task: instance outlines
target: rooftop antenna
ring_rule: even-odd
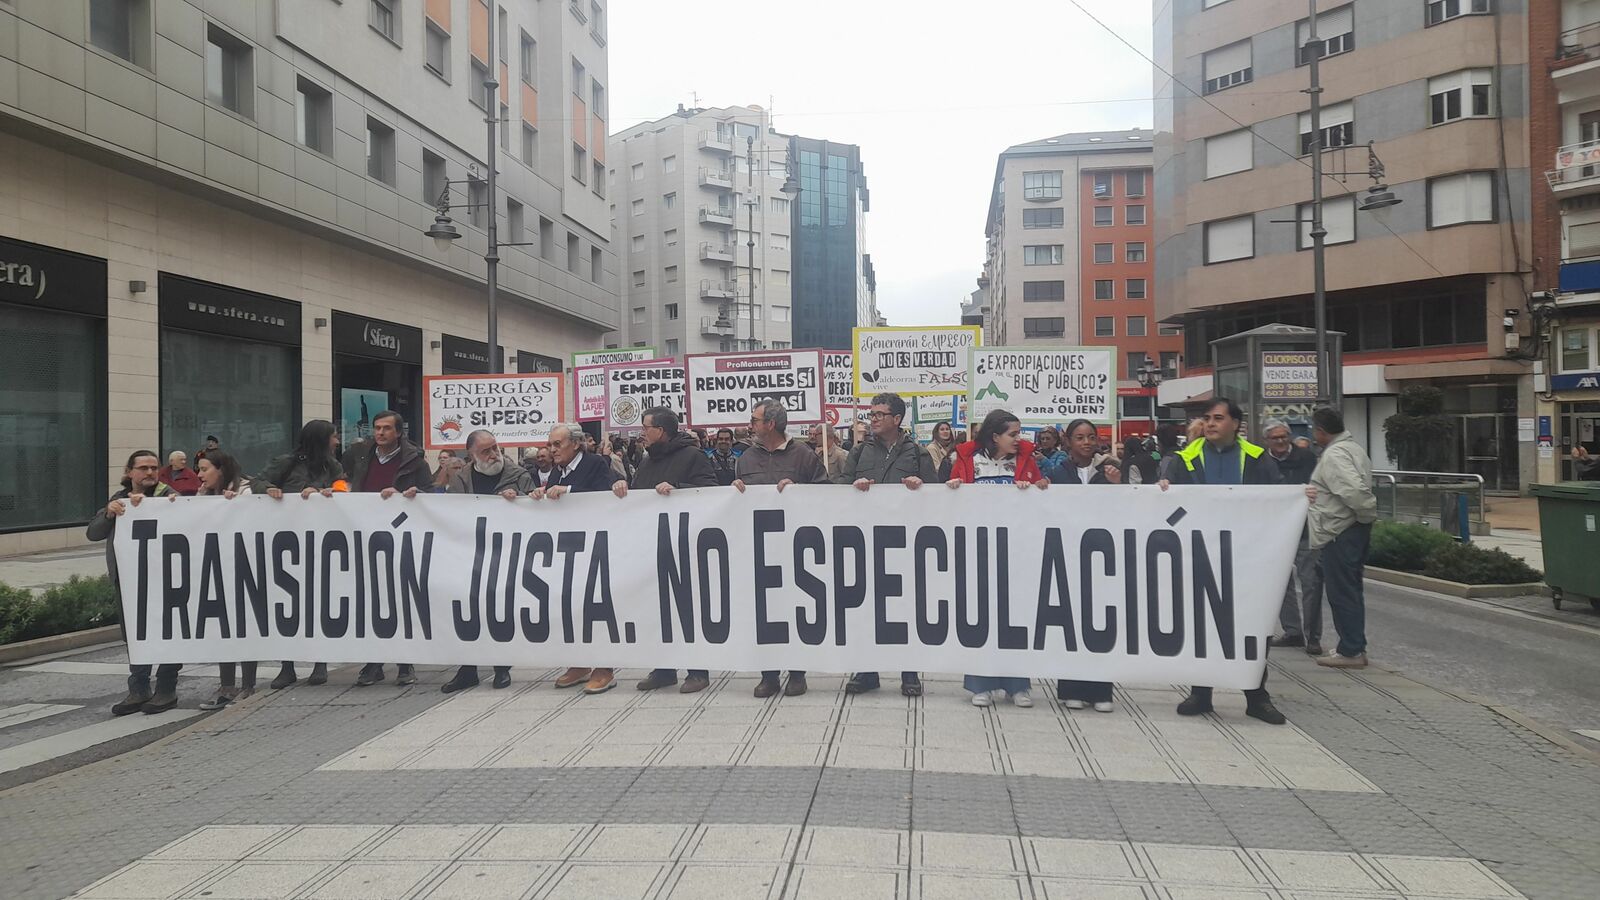
[[[692,100],[692,104],[695,108],[699,108],[699,101],[697,92],[691,91]]]

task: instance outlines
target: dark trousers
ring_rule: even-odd
[[[467,674],[473,676],[477,676],[478,672],[478,667],[474,665],[469,666],[461,666],[458,670],[458,675]],[[511,666],[494,666],[494,670],[497,674],[510,671]]]
[[[220,686],[224,688],[233,688],[236,684],[236,665],[242,672],[242,687],[250,689],[255,689],[257,682],[257,675],[258,663],[253,661],[238,663],[219,663],[220,677]]]
[[[130,689],[148,689],[153,666],[149,664],[135,665],[130,664],[129,669],[130,675],[128,681]],[[171,663],[166,663],[154,667],[157,686],[174,686],[183,664]]]
[[[763,670],[762,675],[762,680],[767,681],[777,681],[781,673],[780,670]],[[798,670],[789,670],[790,677],[798,676],[804,678],[807,672]]]
[[[1365,653],[1366,648],[1363,574],[1372,530],[1372,525],[1356,523],[1350,526],[1321,549],[1321,563],[1325,587],[1334,624],[1339,636],[1337,651],[1341,656],[1352,657]]]
[[[1110,702],[1113,698],[1113,683],[1063,679],[1058,681],[1058,698],[1062,700],[1077,700],[1089,703]]]
[[[1260,686],[1254,689],[1248,689],[1243,692],[1249,705],[1254,705],[1264,701],[1270,702],[1271,696],[1265,686],[1270,669],[1264,669]],[[1206,686],[1194,686],[1190,688],[1191,694],[1210,700],[1213,688]]]
[[[690,669],[686,671],[686,678],[697,678],[709,680],[709,670],[699,669]],[[677,669],[670,669],[663,668],[654,670],[651,675],[665,675],[676,679]]]
[[[879,672],[862,672],[853,674],[851,679],[866,689],[876,688],[880,686]],[[914,671],[902,671],[901,677],[902,684],[913,684],[919,682],[919,674]]]

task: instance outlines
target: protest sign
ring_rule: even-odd
[[[576,369],[581,367],[643,361],[656,359],[657,355],[654,347],[629,347],[575,352],[571,356],[571,368]]]
[[[607,378],[604,365],[581,366],[572,370],[575,388],[576,420],[582,422],[605,420],[607,407]]]
[[[689,424],[694,427],[749,426],[753,404],[759,399],[774,399],[785,408],[789,422],[798,424],[823,421],[822,352],[817,350],[773,350],[722,354],[691,354],[686,359],[686,402]]]
[[[134,506],[118,521],[114,543],[131,663],[256,659],[395,660],[435,665],[696,667],[747,672],[773,668],[824,671],[898,670],[1247,688],[1258,686],[1308,504],[1295,486],[1055,487],[1045,490],[969,485],[958,490],[880,485],[868,495],[847,486],[794,485],[786,489],[640,491],[507,501],[497,496],[336,494],[331,498],[183,498]]]
[[[660,406],[670,409],[682,418],[685,413],[684,383],[686,370],[672,359],[610,365],[605,367],[607,387],[605,426],[608,430],[636,429],[642,426],[642,413],[649,408]]]
[[[858,327],[854,329],[853,388],[856,396],[867,398],[882,392],[894,392],[904,397],[961,393],[967,390],[969,349],[981,345],[982,326],[931,326],[927,327]]]
[[[464,449],[467,436],[474,430],[485,429],[494,434],[497,442],[504,447],[540,446],[547,442],[551,428],[563,421],[564,405],[563,374],[515,374],[511,375],[474,375],[428,376],[424,378],[425,418],[427,423],[425,445],[429,449]]]
[[[824,395],[824,422],[832,427],[847,428],[859,418],[865,418],[871,407],[865,399],[856,397],[854,393],[852,353],[847,351],[823,351]]]
[[[918,424],[931,424],[953,421],[956,410],[956,395],[941,395],[939,396],[921,396],[914,398],[913,421]]]
[[[972,378],[968,396],[970,418],[979,422],[994,409],[1008,410],[1026,424],[1063,424],[1082,417],[1098,424],[1116,422],[1114,358],[1111,347],[1065,347],[1061,348],[978,348],[971,353]]]

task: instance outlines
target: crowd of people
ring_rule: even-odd
[[[888,483],[915,491],[939,483],[952,490],[978,485],[1042,491],[1053,485],[1303,485],[1311,507],[1280,610],[1280,630],[1268,646],[1302,648],[1324,666],[1358,669],[1367,665],[1362,572],[1376,510],[1369,460],[1332,407],[1314,411],[1310,437],[1296,436],[1287,422],[1263,422],[1258,445],[1244,437],[1241,410],[1231,400],[1215,398],[1184,434],[1172,424],[1158,429],[1153,442],[1129,437],[1116,455],[1088,419],[1040,429],[1028,440],[1016,415],[1000,409],[989,413],[968,437],[945,423],[936,426],[929,444],[918,442],[905,427],[907,403],[889,392],[872,398],[870,412],[839,442],[831,428],[816,426],[805,441],[790,437],[787,411],[779,402],[763,400],[754,404],[748,429],[688,430],[673,411],[658,407],[645,411],[638,436],[594,438],[576,425],[556,425],[546,445],[513,460],[486,429],[469,433],[463,452],[440,451],[437,467],[406,436],[403,416],[388,410],[371,417],[371,434],[342,451],[333,424],[315,419],[302,428],[296,447],[251,477],[210,437],[190,471],[183,451],[170,453],[166,467],[153,451],[137,451],[128,457],[123,484],[87,526],[90,540],[107,541],[107,567],[120,592],[110,538],[126,509],[154,497],[263,495],[275,499],[348,491],[414,498],[421,492],[558,500],[567,493],[656,491],[725,486],[743,493],[750,485],[842,484],[864,492]],[[129,694],[111,708],[114,715],[161,712],[176,706],[179,665],[155,667],[130,665]],[[986,707],[1009,699],[1017,707],[1032,707],[1031,678],[972,673],[963,680],[973,706]],[[1113,712],[1113,684],[1063,679],[1056,683],[1057,696],[1068,709]],[[200,707],[221,709],[256,690],[256,661],[220,665],[220,689]],[[554,687],[600,694],[616,687],[615,659],[609,666],[567,668]],[[707,689],[709,671],[654,670],[634,685],[641,692],[676,686],[684,694]],[[764,671],[753,693],[759,698],[807,692],[806,672]],[[1247,715],[1275,725],[1286,720],[1271,702],[1264,675],[1261,685],[1246,692]],[[1177,708],[1182,715],[1212,712],[1212,689],[1195,685]],[[441,689],[449,694],[480,684],[478,667],[464,664]],[[1321,648],[1323,594],[1330,608],[1339,644],[1325,655]],[[878,671],[851,674],[844,689],[852,695],[880,688]],[[355,684],[368,687],[386,679],[385,662],[364,664]],[[270,687],[284,689],[299,680],[294,662],[284,661]],[[924,689],[918,672],[900,672],[902,695],[918,697]],[[411,664],[396,665],[396,683],[409,686],[418,680]],[[319,685],[328,679],[326,663],[315,663],[306,681]],[[511,685],[511,667],[496,666],[493,687]]]

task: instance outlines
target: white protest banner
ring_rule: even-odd
[[[1116,421],[1114,358],[1112,347],[1063,347],[1059,348],[977,348],[971,354],[972,376],[969,391],[969,417],[980,422],[992,410],[1005,409],[1027,424],[1063,424],[1082,417],[1098,424],[1112,424]]]
[[[756,400],[767,398],[776,400],[785,408],[789,421],[798,424],[823,421],[822,350],[773,350],[722,354],[692,354],[686,357],[686,401],[689,424],[694,427],[749,426],[751,408]]]
[[[682,417],[685,412],[684,383],[686,370],[673,359],[608,365],[605,369],[607,383],[605,425],[607,429],[638,429],[642,424],[642,415],[645,410],[658,406],[667,407]]]
[[[511,375],[493,375],[425,376],[424,381],[426,431],[425,442],[426,449],[464,449],[467,435],[480,428],[492,432],[500,446],[513,447],[540,446],[547,442],[550,430],[564,419],[564,376],[560,374],[515,374]]]
[[[571,368],[576,369],[582,367],[608,365],[657,359],[655,347],[630,347],[609,349],[582,351],[571,354]]]
[[[956,395],[941,395],[939,396],[921,396],[914,398],[913,421],[918,424],[930,424],[953,421],[956,409]]]
[[[607,492],[543,499],[426,494],[410,499],[369,494],[146,500],[119,519],[113,539],[132,663],[291,659],[534,666],[691,667],[745,671],[775,668],[821,671],[904,670],[1247,688],[1258,686],[1307,507],[1299,487],[1105,486],[1017,490],[1008,486],[877,486],[867,494],[846,486],[793,485],[787,489],[635,491],[620,499]]]
[[[902,397],[962,393],[968,389],[969,351],[982,343],[982,326],[858,327],[854,329],[853,390],[859,398],[886,392],[899,393]]]
[[[573,369],[573,379],[575,387],[575,419],[580,422],[602,421],[606,418],[607,404],[607,376],[603,365],[577,367]]]

